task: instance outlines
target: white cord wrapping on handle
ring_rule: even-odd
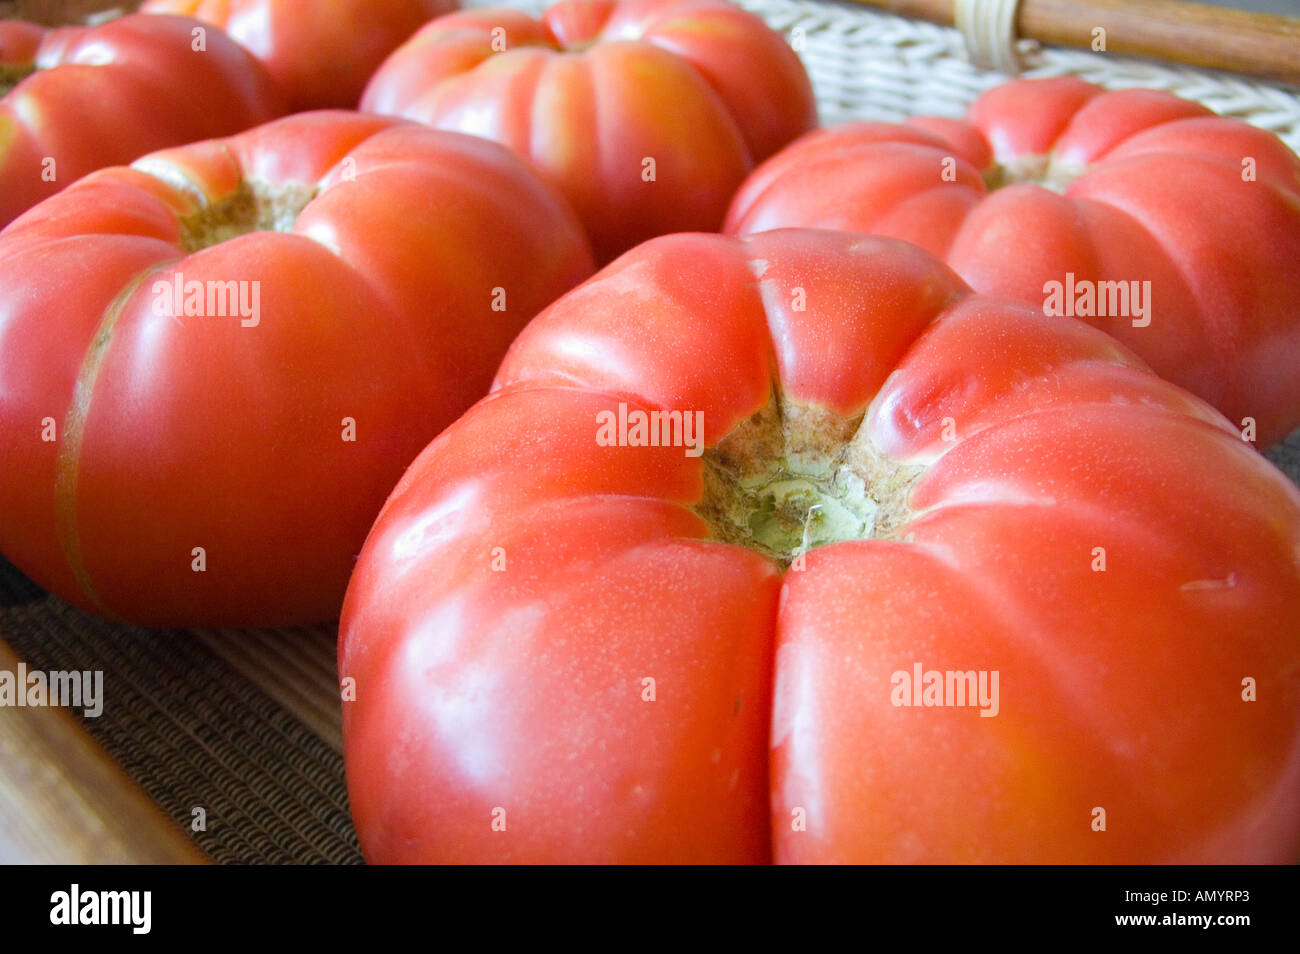
[[[1023,65],[1017,46],[1017,33],[1016,28],[1019,0],[955,0],[955,24],[962,35],[971,64],[982,69],[994,69],[1009,76],[1021,72]]]

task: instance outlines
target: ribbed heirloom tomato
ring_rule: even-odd
[[[724,0],[564,0],[549,7],[539,19],[511,9],[481,9],[452,14],[427,24],[385,62],[366,88],[362,108],[494,139],[526,156],[563,189],[587,227],[599,259],[607,260],[646,238],[675,231],[718,229],[734,191],[752,167],[815,124],[816,110],[810,84],[798,58],[781,36],[757,17]]]
[[[1046,80],[1018,80],[995,87],[978,98],[964,121],[921,117],[905,124],[855,123],[813,132],[757,169],[735,197],[725,229],[735,235],[782,227],[832,228],[903,238],[944,257],[977,291],[1023,299],[1059,315],[1081,317],[1120,339],[1160,374],[1211,402],[1263,446],[1282,440],[1300,421],[1300,160],[1274,135],[1165,92],[1142,90],[1107,91],[1071,76]]]
[[[20,21],[0,22],[0,120],[0,227],[40,200],[95,169],[131,161],[148,152],[194,140],[232,134],[281,115],[284,98],[272,80],[243,48],[219,31],[185,18],[131,15],[97,27],[69,27],[48,31]]]
[[[364,852],[372,861],[1293,861],[1300,843],[1300,494],[1208,405],[1154,376],[1108,335],[1016,303],[974,295],[948,268],[911,244],[832,232],[775,231],[748,239],[679,235],[643,244],[549,308],[515,341],[489,395],[432,443],[401,479],[371,532],[344,603],[339,672],[356,683],[343,715],[350,799]]]
[[[261,60],[288,94],[293,111],[330,107],[355,108],[368,79],[384,58],[428,20],[458,8],[457,0],[332,0],[327,5],[307,0],[145,0],[142,12],[190,15],[223,28]]]
[[[328,112],[300,114],[227,139],[186,146],[92,175],[26,213],[0,237],[0,551],[38,583],[86,610],[149,624],[267,625],[328,619],[336,615],[354,559],[387,492],[419,449],[483,393],[512,338],[531,316],[594,268],[582,228],[563,199],[508,150],[483,140],[380,117]]]

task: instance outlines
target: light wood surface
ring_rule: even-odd
[[[171,864],[206,863],[206,857],[91,738],[73,712],[57,707],[36,708],[0,706],[0,863],[125,864]],[[16,672],[19,661],[7,644],[0,640],[0,670]],[[107,704],[111,704],[111,686],[104,687]]]

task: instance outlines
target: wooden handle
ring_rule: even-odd
[[[1105,29],[1105,51],[1233,72],[1300,86],[1300,18],[1240,11],[1175,0],[1021,0],[1017,21],[1018,35],[1048,44],[1091,48],[1096,27]],[[855,3],[946,25],[954,25],[954,0],[850,0]]]

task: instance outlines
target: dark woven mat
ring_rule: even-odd
[[[100,717],[81,719],[89,733],[208,856],[218,863],[357,863],[362,860],[348,809],[343,765],[336,732],[311,726],[281,699],[272,698],[251,675],[212,648],[214,642],[276,643],[290,651],[280,652],[281,672],[263,664],[263,675],[280,684],[294,681],[284,670],[302,667],[298,657],[308,656],[332,672],[332,632],[319,629],[254,633],[153,630],[111,624],[78,611],[43,592],[0,557],[0,635],[31,667],[46,670],[104,670],[106,704]],[[190,831],[195,807],[205,809],[206,831]]]
[[[1266,452],[1266,456],[1287,475],[1292,482],[1300,486],[1300,430],[1296,430],[1286,442]]]

